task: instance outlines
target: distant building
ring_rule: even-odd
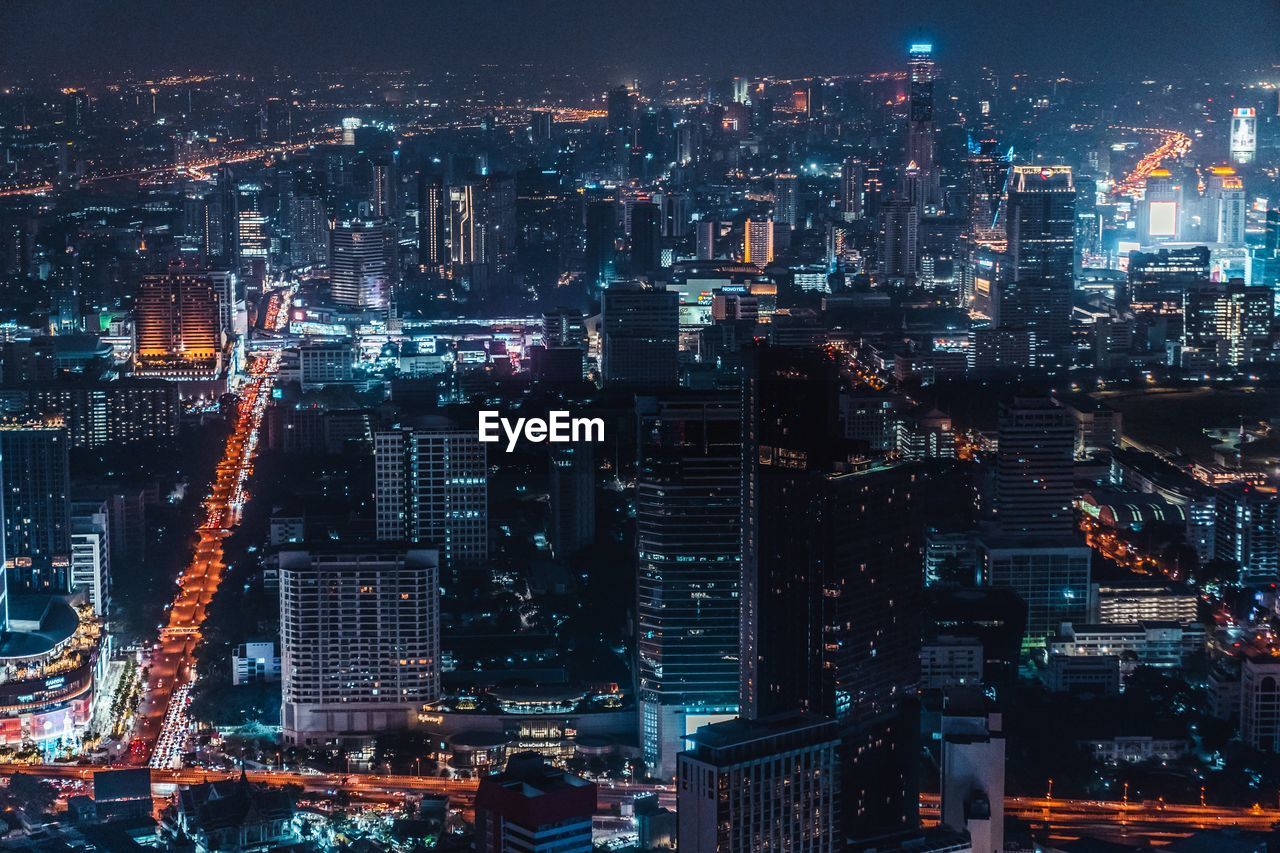
[[[797,853],[835,853],[845,848],[839,827],[840,775],[837,753],[840,740],[836,723],[819,717],[794,713],[750,721],[741,719],[704,726],[692,737],[690,750],[679,755],[677,782],[678,849],[684,853],[752,853],[763,850],[788,850]]]
[[[678,378],[679,322],[679,295],[672,291],[648,289],[635,282],[613,283],[601,294],[601,370],[605,386],[650,388],[675,387]]]
[[[222,323],[223,312],[217,285],[207,274],[176,273],[144,276],[140,283],[134,309],[135,331],[134,359],[135,373],[169,378],[199,378],[217,376],[221,371],[225,335]]]
[[[352,384],[355,379],[356,352],[354,343],[348,340],[325,342],[312,342],[299,347],[299,366],[302,391],[318,389],[331,384]]]
[[[234,647],[232,654],[232,684],[237,686],[250,683],[277,682],[281,680],[281,660],[273,642],[251,642]]]
[[[13,421],[0,423],[0,480],[3,484],[3,553],[9,593],[22,592],[65,594],[71,590],[71,516],[69,466],[69,435],[59,420],[42,421]],[[0,625],[4,624],[1,612]]]
[[[1097,623],[1110,624],[1129,624],[1141,622],[1173,622],[1185,624],[1195,621],[1198,616],[1198,597],[1193,591],[1159,583],[1145,584],[1129,582],[1099,582],[1093,584],[1090,609],[1091,619]]]
[[[358,311],[388,312],[393,305],[394,290],[398,282],[398,243],[394,225],[372,220],[348,220],[336,224],[330,232],[329,257],[329,283],[331,298],[335,306]]]
[[[1272,487],[1238,483],[1225,486],[1218,490],[1214,530],[1216,539],[1214,551],[1216,558],[1233,561],[1238,567],[1240,581],[1246,584],[1273,583],[1280,579],[1280,493]]]
[[[573,444],[548,444],[550,515],[549,536],[553,550],[559,556],[565,556],[592,543],[595,537],[595,496],[596,474],[594,446],[586,442]]]
[[[1075,430],[1067,411],[1047,399],[1017,398],[1012,403],[1000,405],[994,503],[997,523],[1004,533],[1014,535],[1034,534],[1039,537],[1062,537],[1071,535],[1075,527],[1072,505],[1074,494],[1073,464],[1075,440]]]
[[[1120,692],[1121,678],[1120,658],[1116,655],[1081,656],[1061,655],[1050,655],[1043,677],[1046,687],[1052,692],[1112,695]]]
[[[983,644],[976,638],[942,635],[921,645],[920,656],[920,688],[927,690],[936,690],[950,687],[980,685],[983,680],[985,655]]]
[[[982,537],[981,541],[982,575],[985,586],[1012,588],[1027,604],[1026,631],[1023,642],[1024,648],[1039,647],[1064,622],[1083,622],[1087,614],[1092,549],[1069,540],[1056,542],[1035,537]]]
[[[524,851],[555,851],[559,853],[589,853],[593,850],[592,823],[597,804],[597,785],[546,764],[541,755],[530,751],[511,756],[503,772],[482,777],[476,794],[475,809],[476,849],[482,853],[520,853]]]
[[[483,566],[488,556],[488,520],[487,451],[474,430],[464,430],[441,418],[433,418],[374,434],[376,529],[379,540],[402,541],[438,548],[443,569]]]
[[[436,551],[385,544],[364,546],[284,549],[279,554],[280,575],[282,712],[285,741],[300,745],[320,745],[346,737],[360,738],[411,727],[423,705],[438,700],[440,693],[439,571]]]

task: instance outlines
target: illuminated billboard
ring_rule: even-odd
[[[1178,209],[1177,201],[1154,201],[1149,203],[1149,237],[1173,237],[1177,235]]]
[[[1230,154],[1233,161],[1240,163],[1247,163],[1252,162],[1256,153],[1257,143],[1256,135],[1257,129],[1257,121],[1256,108],[1237,108],[1233,110],[1230,131]]]

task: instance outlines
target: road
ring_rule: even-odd
[[[130,178],[144,178],[169,175],[175,178],[184,175],[199,180],[209,178],[208,171],[224,164],[267,159],[286,153],[303,149],[315,144],[335,141],[337,137],[334,132],[323,132],[300,142],[265,146],[256,144],[245,150],[229,153],[221,157],[185,163],[164,163],[139,168],[85,175],[76,179],[76,185],[82,186],[99,182]],[[0,187],[0,197],[46,194],[59,189],[53,183],[38,180]]]
[[[451,806],[469,814],[473,810],[478,781],[422,776],[368,774],[327,774],[284,771],[246,771],[249,781],[275,786],[296,785],[311,793],[345,792],[357,798],[375,800],[394,795],[397,799],[407,794],[448,795]],[[641,794],[658,793],[661,804],[675,809],[675,792],[671,787],[631,783],[602,783],[599,788],[598,811],[603,814],[615,814],[615,808]],[[16,772],[47,779],[91,781],[94,772],[109,768],[74,765],[40,765],[0,764],[0,777]],[[239,771],[153,768],[151,774],[153,786],[190,785],[208,781],[239,777]]]
[[[1247,830],[1267,830],[1280,820],[1280,810],[1272,808],[1241,808],[1162,803],[1010,797],[1005,800],[1005,814],[1046,829],[1058,836],[1086,834],[1097,837],[1180,837],[1201,829],[1236,827]],[[380,795],[429,794],[448,795],[453,806],[469,812],[473,807],[477,781],[403,775],[302,773],[291,771],[247,771],[250,781],[279,786],[295,784],[310,792],[344,791],[352,795],[376,798]],[[638,783],[603,784],[599,787],[598,814],[608,814],[638,794],[657,793],[663,806],[675,808],[675,789]],[[72,765],[40,765],[0,764],[0,777],[17,772],[48,779],[91,781],[93,772],[107,768]],[[238,777],[239,772],[196,769],[152,769],[152,782],[159,786],[196,784],[206,781]],[[921,813],[925,823],[937,823],[939,795],[928,793],[921,795]]]
[[[191,562],[178,579],[179,587],[169,611],[169,617],[150,660],[144,696],[134,725],[133,739],[146,745],[146,753],[139,749],[133,759],[142,764],[150,755],[157,766],[169,766],[180,754],[185,702],[174,706],[173,697],[191,679],[193,655],[209,605],[225,570],[223,540],[239,520],[239,510],[246,497],[245,486],[252,470],[258,435],[278,362],[278,353],[255,357],[248,380],[241,389],[239,410],[204,506],[205,515],[199,531]]]
[[[1198,830],[1236,827],[1246,830],[1267,831],[1280,820],[1280,809],[1240,808],[1140,802],[1073,800],[1038,798],[1006,797],[1004,814],[1027,822],[1035,829],[1045,829],[1056,838],[1086,836],[1115,841],[1123,839],[1148,838],[1156,840],[1184,837]],[[926,822],[938,820],[938,794],[921,794],[921,813]]]
[[[1157,147],[1143,156],[1129,174],[1115,184],[1111,191],[1111,195],[1135,195],[1144,188],[1148,177],[1168,160],[1180,159],[1190,152],[1192,141],[1190,136],[1180,131],[1158,128],[1133,127],[1116,129],[1139,133],[1160,135],[1161,141]]]

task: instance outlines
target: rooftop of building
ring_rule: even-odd
[[[695,733],[686,737],[695,753],[735,752],[737,758],[747,758],[753,752],[768,753],[782,741],[801,743],[818,743],[835,737],[835,722],[827,718],[803,712],[791,712],[752,720],[739,718],[700,727]]]

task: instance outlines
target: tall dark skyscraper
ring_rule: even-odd
[[[635,276],[646,275],[661,268],[661,210],[658,205],[651,202],[638,202],[632,205],[630,242],[631,248],[631,274]]]
[[[790,710],[821,711],[821,601],[822,579],[812,566],[812,552],[802,530],[812,516],[817,497],[815,483],[831,469],[841,449],[835,363],[819,353],[777,348],[762,348],[751,353],[744,384],[743,463],[741,709],[744,716],[759,717]]]
[[[0,483],[3,489],[4,557],[9,592],[66,594],[70,589],[71,539],[69,465],[69,436],[60,421],[22,421],[0,424]]]
[[[914,701],[919,635],[916,615],[922,582],[921,529],[913,511],[925,471],[914,464],[860,457],[855,446],[841,437],[836,366],[824,353],[761,348],[751,354],[745,379],[744,422],[742,697],[742,714],[753,719],[790,710],[805,710],[838,720],[841,732],[842,822],[847,837],[864,839],[904,832],[916,825],[915,761],[918,723]]]
[[[908,171],[913,163],[918,168],[922,203],[926,207],[938,205],[940,199],[940,177],[937,161],[937,134],[935,120],[935,88],[936,70],[932,55],[933,47],[931,43],[917,42],[909,47],[909,76],[910,80],[906,164]]]
[[[634,282],[616,282],[601,294],[601,369],[605,386],[647,388],[675,387],[678,376],[679,338],[679,296],[676,292],[648,288]]]
[[[590,201],[586,207],[585,236],[585,273],[587,289],[594,294],[604,288],[618,276],[617,239],[618,224],[615,202],[603,201]]]
[[[676,754],[684,748],[684,738],[700,725],[738,712],[738,679],[741,483],[741,416],[737,393],[689,394],[640,398],[638,404],[638,463],[636,509],[638,567],[637,590],[637,650],[641,711],[640,735],[645,762],[653,775],[669,779],[676,771]]]
[[[424,171],[419,177],[418,189],[419,203],[418,238],[419,264],[430,272],[438,275],[447,261],[446,236],[447,232],[446,217],[447,193],[441,176],[430,174]]]
[[[1070,536],[1074,528],[1072,508],[1073,484],[1074,427],[1068,412],[1048,399],[1034,398],[1017,398],[1000,409],[996,471],[995,507],[997,522],[1005,534],[1031,534],[1054,537]]]
[[[567,555],[593,542],[595,531],[595,456],[593,445],[586,443],[549,445],[549,486],[551,514],[549,536],[554,552],[559,556]]]
[[[1074,285],[1075,252],[1074,247],[1076,194],[1070,166],[1015,166],[1012,171],[1007,196],[1006,230],[1008,269],[998,285],[994,301],[995,324],[1002,327],[1026,328],[1033,334],[1037,365],[1065,367],[1070,359],[1072,297]]]

